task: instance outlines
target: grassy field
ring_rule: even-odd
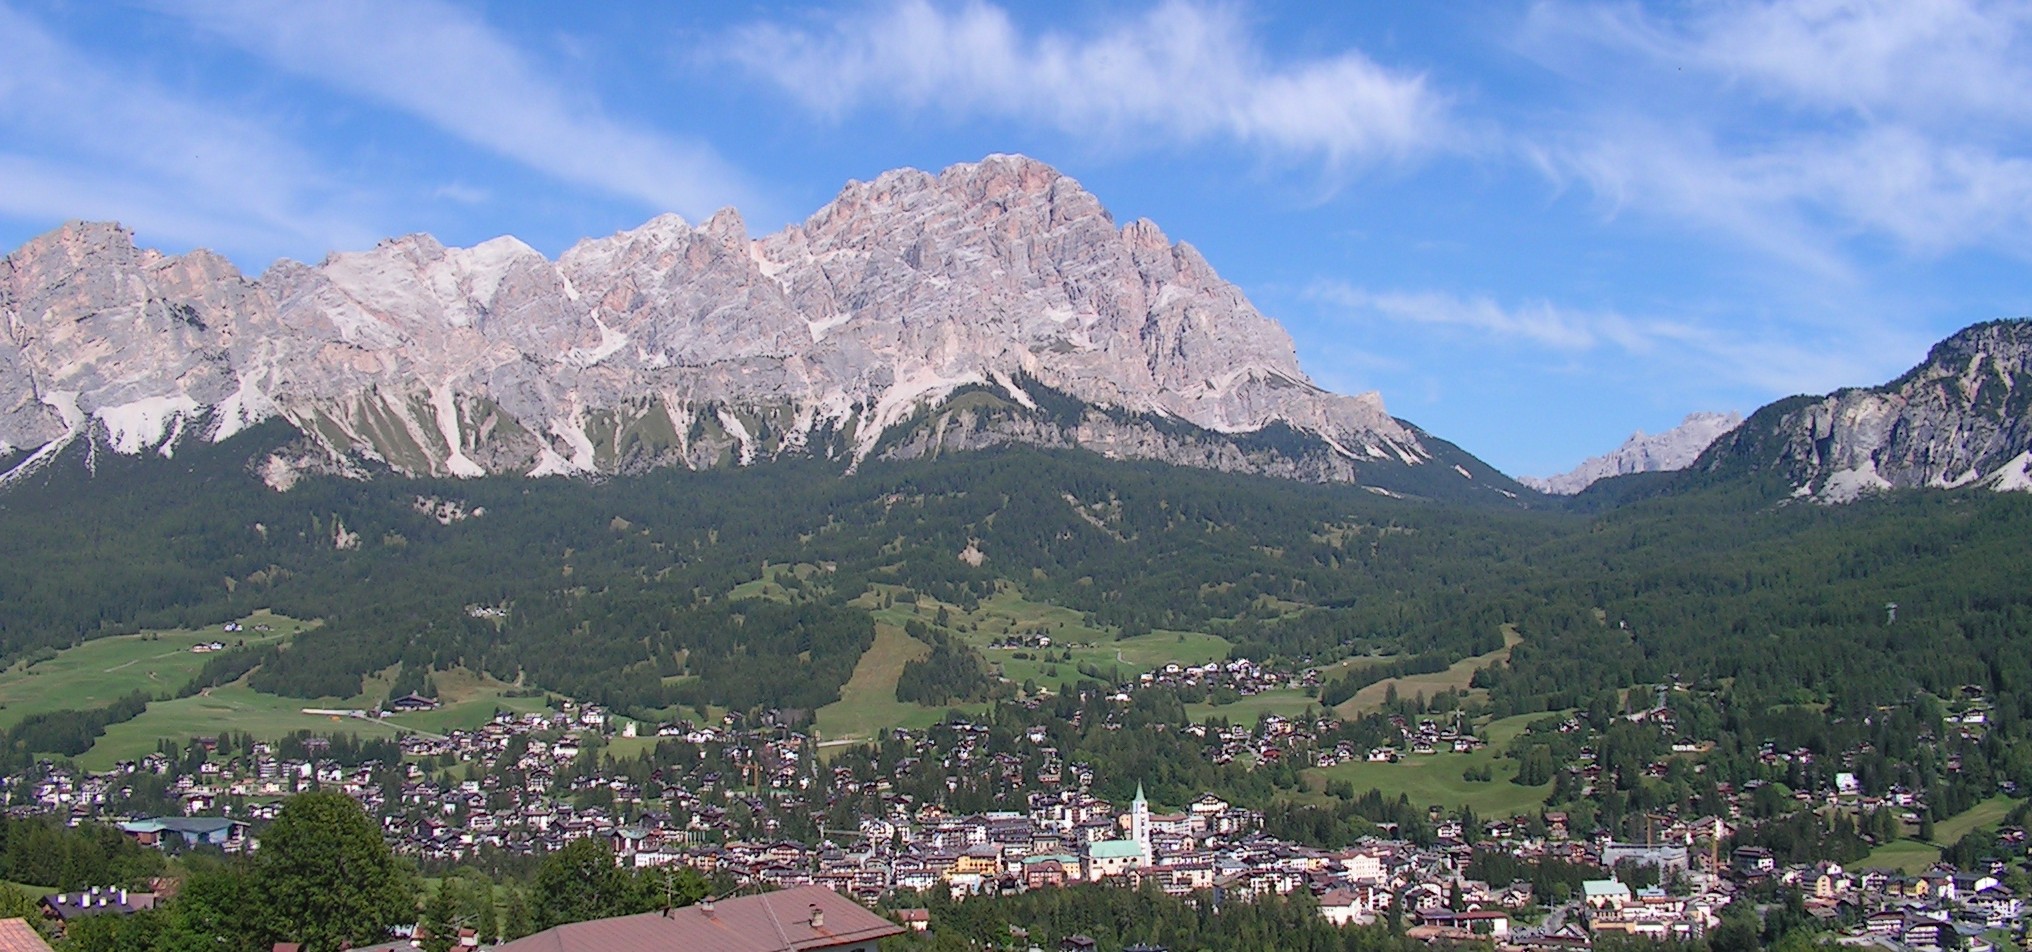
[[[515,696],[515,686],[466,669],[453,669],[432,674],[442,706],[436,710],[394,715],[388,718],[388,722],[417,730],[441,733],[457,729],[475,729],[489,721],[498,709],[524,714],[546,710],[545,695]],[[365,705],[370,705],[386,696],[385,685],[369,696],[355,699]]]
[[[348,733],[376,737],[396,735],[395,727],[371,721],[302,714],[302,707],[337,706],[337,701],[318,702],[260,694],[237,681],[200,695],[150,704],[142,715],[130,721],[109,726],[91,750],[76,759],[87,770],[108,770],[121,760],[135,759],[156,750],[160,739],[181,740],[196,736],[215,736],[227,731],[243,731],[259,737],[278,737],[300,729],[326,733]]]
[[[302,713],[304,708],[363,709],[374,707],[387,696],[384,678],[369,679],[361,695],[350,698],[303,699],[279,697],[254,691],[242,681],[222,686],[197,696],[155,702],[136,719],[110,726],[90,751],[78,758],[79,765],[89,770],[109,770],[114,764],[153,752],[162,738],[181,740],[231,731],[272,739],[300,730],[371,737],[395,736],[405,729],[439,733],[458,728],[474,728],[488,721],[497,708],[525,712],[544,709],[543,697],[510,697],[513,686],[463,670],[434,673],[443,705],[438,710],[398,715],[379,721]]]
[[[1997,826],[2019,802],[2008,797],[1996,796],[1977,804],[1961,814],[1935,823],[1935,838],[1931,843],[1914,837],[1902,839],[1877,848],[1856,865],[1860,868],[1882,867],[1914,871],[1921,870],[1939,861],[1942,846],[1951,845],[1975,830]]]
[[[1254,723],[1264,714],[1295,716],[1318,706],[1318,699],[1307,694],[1302,689],[1293,688],[1270,691],[1242,698],[1230,704],[1218,705],[1207,703],[1186,705],[1186,713],[1193,721],[1202,721],[1210,717],[1220,717],[1239,724]]]
[[[653,751],[658,743],[669,738],[658,737],[653,732],[632,738],[616,735],[606,739],[605,753],[619,760],[633,759],[646,752]],[[654,725],[645,725],[653,730]]]
[[[875,643],[859,660],[838,701],[817,711],[816,727],[827,740],[868,739],[883,730],[894,727],[923,727],[938,722],[946,708],[930,708],[898,701],[894,693],[905,662],[928,655],[929,646],[907,635],[898,625],[877,621]]]
[[[1853,866],[1858,869],[1875,868],[1897,869],[1912,872],[1923,870],[1939,860],[1941,851],[1939,847],[1914,839],[1902,839],[1877,848]]]
[[[1195,664],[1226,658],[1231,646],[1223,638],[1199,632],[1161,631],[1118,641],[1115,630],[1086,626],[1082,612],[1029,600],[1008,587],[983,601],[971,613],[926,597],[898,600],[907,590],[879,585],[855,603],[869,611],[877,626],[877,642],[859,661],[838,702],[819,709],[816,726],[828,741],[867,738],[888,727],[925,727],[940,720],[950,708],[973,709],[972,705],[927,707],[895,700],[895,688],[905,662],[926,655],[929,647],[904,633],[904,626],[913,621],[937,628],[941,609],[945,614],[944,631],[979,650],[996,675],[1016,685],[1031,680],[1047,690],[1060,690],[1084,677],[1078,669],[1084,664],[1108,678],[1136,676],[1171,662]],[[1045,660],[1046,649],[990,648],[992,641],[1023,635],[1046,635],[1054,642],[1048,653],[1055,659],[1070,651],[1070,660]],[[753,594],[768,597],[774,581],[751,583]]]
[[[17,663],[0,672],[0,730],[11,726],[31,715],[57,710],[99,707],[140,689],[162,698],[176,693],[214,656],[190,651],[191,646],[217,640],[231,646],[241,641],[257,644],[279,641],[315,625],[261,611],[243,620],[245,631],[228,633],[215,628],[196,631],[172,630],[95,639],[59,652],[56,657],[29,665]],[[269,626],[270,631],[255,631],[256,626]]]
[[[1504,647],[1490,653],[1463,659],[1443,671],[1388,679],[1364,687],[1347,701],[1336,707],[1336,712],[1347,718],[1380,709],[1393,686],[1398,696],[1408,698],[1422,692],[1429,696],[1441,690],[1468,690],[1475,670],[1493,663],[1507,661],[1511,649],[1523,640],[1513,626],[1505,625],[1503,629]],[[1470,697],[1483,693],[1477,690],[1470,692]]]
[[[1056,638],[1051,649],[982,649],[982,654],[1009,680],[1020,684],[1031,679],[1045,689],[1058,691],[1084,678],[1078,669],[1085,664],[1110,681],[1137,676],[1170,662],[1191,665],[1227,658],[1231,644],[1219,637],[1200,632],[1159,631],[1119,641],[1081,642],[1063,646]],[[1070,651],[1071,661],[1043,661],[1046,650],[1057,658]],[[1016,658],[1019,653],[1030,657]]]
[[[760,578],[740,584],[731,590],[728,597],[732,599],[753,598],[764,598],[787,602],[792,600],[792,592],[783,584],[786,579],[808,580],[824,574],[822,567],[808,563],[793,564],[774,564],[765,566]]]
[[[963,613],[955,606],[947,606],[955,628],[968,627],[976,630],[956,632],[981,645],[1000,637],[1015,635],[1048,635],[1056,642],[1113,642],[1119,632],[1112,628],[1088,626],[1083,613],[1069,608],[1029,600],[1014,588],[1004,587],[995,594],[981,601],[975,612]],[[940,606],[926,598],[918,604],[928,622]]]
[[[2006,796],[1996,796],[1982,802],[1956,816],[1937,822],[1935,826],[1936,842],[1942,845],[1950,845],[1977,829],[1997,826],[2018,802]]]
[[[1441,805],[1451,808],[1467,806],[1483,817],[1504,817],[1529,813],[1540,807],[1551,790],[1551,784],[1525,788],[1509,781],[1516,773],[1517,763],[1499,754],[1532,721],[1546,716],[1538,713],[1492,721],[1478,732],[1491,743],[1481,750],[1463,754],[1408,755],[1399,764],[1359,762],[1306,771],[1314,789],[1323,789],[1328,781],[1349,781],[1358,793],[1378,788],[1391,798],[1402,792],[1416,805]],[[1487,766],[1493,769],[1492,782],[1470,782],[1463,779],[1464,770]]]
[[[1223,638],[1199,632],[1159,631],[1119,641],[1116,629],[1088,626],[1080,612],[1068,608],[1031,601],[1014,589],[1006,588],[981,601],[975,612],[961,612],[957,606],[940,605],[925,598],[913,606],[898,602],[892,610],[913,609],[902,619],[913,618],[932,624],[941,606],[948,611],[948,631],[977,649],[1008,680],[1020,684],[1029,679],[1046,689],[1059,690],[1080,680],[1079,666],[1087,664],[1107,677],[1133,677],[1168,663],[1197,664],[1226,658],[1231,647]],[[1004,637],[1044,635],[1053,641],[1051,649],[993,648],[988,645]],[[1065,661],[1044,661],[1046,651],[1055,658],[1070,650],[1072,658]]]

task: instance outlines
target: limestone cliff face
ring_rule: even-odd
[[[1291,339],[1200,257],[1144,220],[1119,227],[1094,196],[1051,168],[1023,157],[997,156],[935,175],[907,169],[851,185],[804,223],[756,240],[731,209],[696,227],[666,215],[631,231],[581,242],[553,261],[511,237],[457,249],[416,234],[310,265],[285,261],[253,280],[208,251],[173,257],[139,249],[118,225],[73,223],[0,259],[0,449],[18,471],[83,438],[116,451],[173,453],[180,439],[224,439],[260,420],[284,416],[306,442],[261,464],[281,484],[302,467],[460,476],[635,472],[656,466],[745,464],[783,454],[817,454],[851,466],[875,454],[903,456],[1015,441],[1317,480],[1362,480],[1365,469],[1426,466],[1436,452],[1416,430],[1390,417],[1376,395],[1340,396],[1315,387],[1300,369]],[[1303,441],[1244,438],[1288,429]],[[1455,479],[1474,479],[1461,467],[1429,466]]]
[[[1777,472],[1791,481],[1796,496],[1843,503],[1869,492],[1892,488],[1986,486],[2002,490],[2032,490],[2032,425],[2026,418],[2032,406],[2032,321],[2014,320],[1978,324],[1937,343],[1924,362],[1896,380],[1876,388],[1843,390],[1821,397],[1798,397],[1765,407],[1707,451],[1694,468],[1716,473],[1747,471]]]
[[[1614,451],[1585,460],[1573,470],[1549,477],[1520,477],[1518,482],[1545,493],[1560,495],[1577,494],[1595,482],[1608,477],[1638,473],[1676,471],[1691,465],[1705,449],[1721,436],[1742,423],[1742,417],[1735,413],[1697,412],[1687,415],[1677,426],[1657,434],[1635,433]]]

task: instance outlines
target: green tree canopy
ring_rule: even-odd
[[[355,801],[337,792],[312,792],[290,797],[263,836],[256,860],[255,892],[263,941],[300,941],[307,952],[334,952],[346,945],[364,945],[385,940],[391,926],[415,920],[414,889],[407,872],[399,866],[376,826]]]
[[[533,900],[531,904],[535,929],[539,931],[563,924],[636,912],[637,892],[630,876],[618,867],[607,843],[599,838],[588,837],[575,840],[545,859],[539,868],[532,888]]]

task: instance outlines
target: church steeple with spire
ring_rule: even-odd
[[[1142,784],[1139,782],[1136,794],[1131,806],[1130,821],[1130,839],[1141,848],[1144,866],[1150,865],[1154,859],[1151,842],[1150,809]]]

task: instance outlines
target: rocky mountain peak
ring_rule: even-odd
[[[1417,467],[1435,458],[1422,435],[1388,415],[1377,396],[1335,396],[1313,385],[1299,366],[1291,339],[1194,251],[1145,220],[1119,227],[1097,198],[1057,170],[1027,157],[999,155],[932,174],[907,168],[849,185],[804,222],[756,239],[733,208],[696,227],[667,214],[632,230],[579,242],[553,262],[512,236],[452,249],[428,235],[410,235],[306,265],[283,261],[252,282],[207,253],[172,259],[139,250],[119,226],[73,223],[6,257],[0,307],[15,335],[0,353],[0,443],[37,454],[87,436],[124,451],[171,451],[197,431],[220,440],[267,416],[283,415],[304,435],[287,466],[374,466],[431,475],[621,473],[654,466],[743,464],[782,454],[825,454],[843,462],[1019,441],[1313,479],[1352,480],[1373,467]],[[1296,438],[1243,439],[1278,428]]]
[[[1741,424],[1743,418],[1737,413],[1696,412],[1688,415],[1676,426],[1654,436],[1638,430],[1614,451],[1585,460],[1573,470],[1549,477],[1521,477],[1519,482],[1545,493],[1560,495],[1575,495],[1602,478],[1648,472],[1676,471],[1691,465],[1705,449],[1721,436]]]
[[[1697,468],[1711,472],[1755,471],[1780,473],[1792,483],[1795,495],[1838,504],[1889,488],[1987,486],[2002,490],[2032,490],[2032,356],[2032,320],[2019,319],[1975,324],[1933,346],[1925,360],[1897,379],[1878,387],[1845,389],[1822,397],[1799,397],[1768,406],[1702,456]]]

